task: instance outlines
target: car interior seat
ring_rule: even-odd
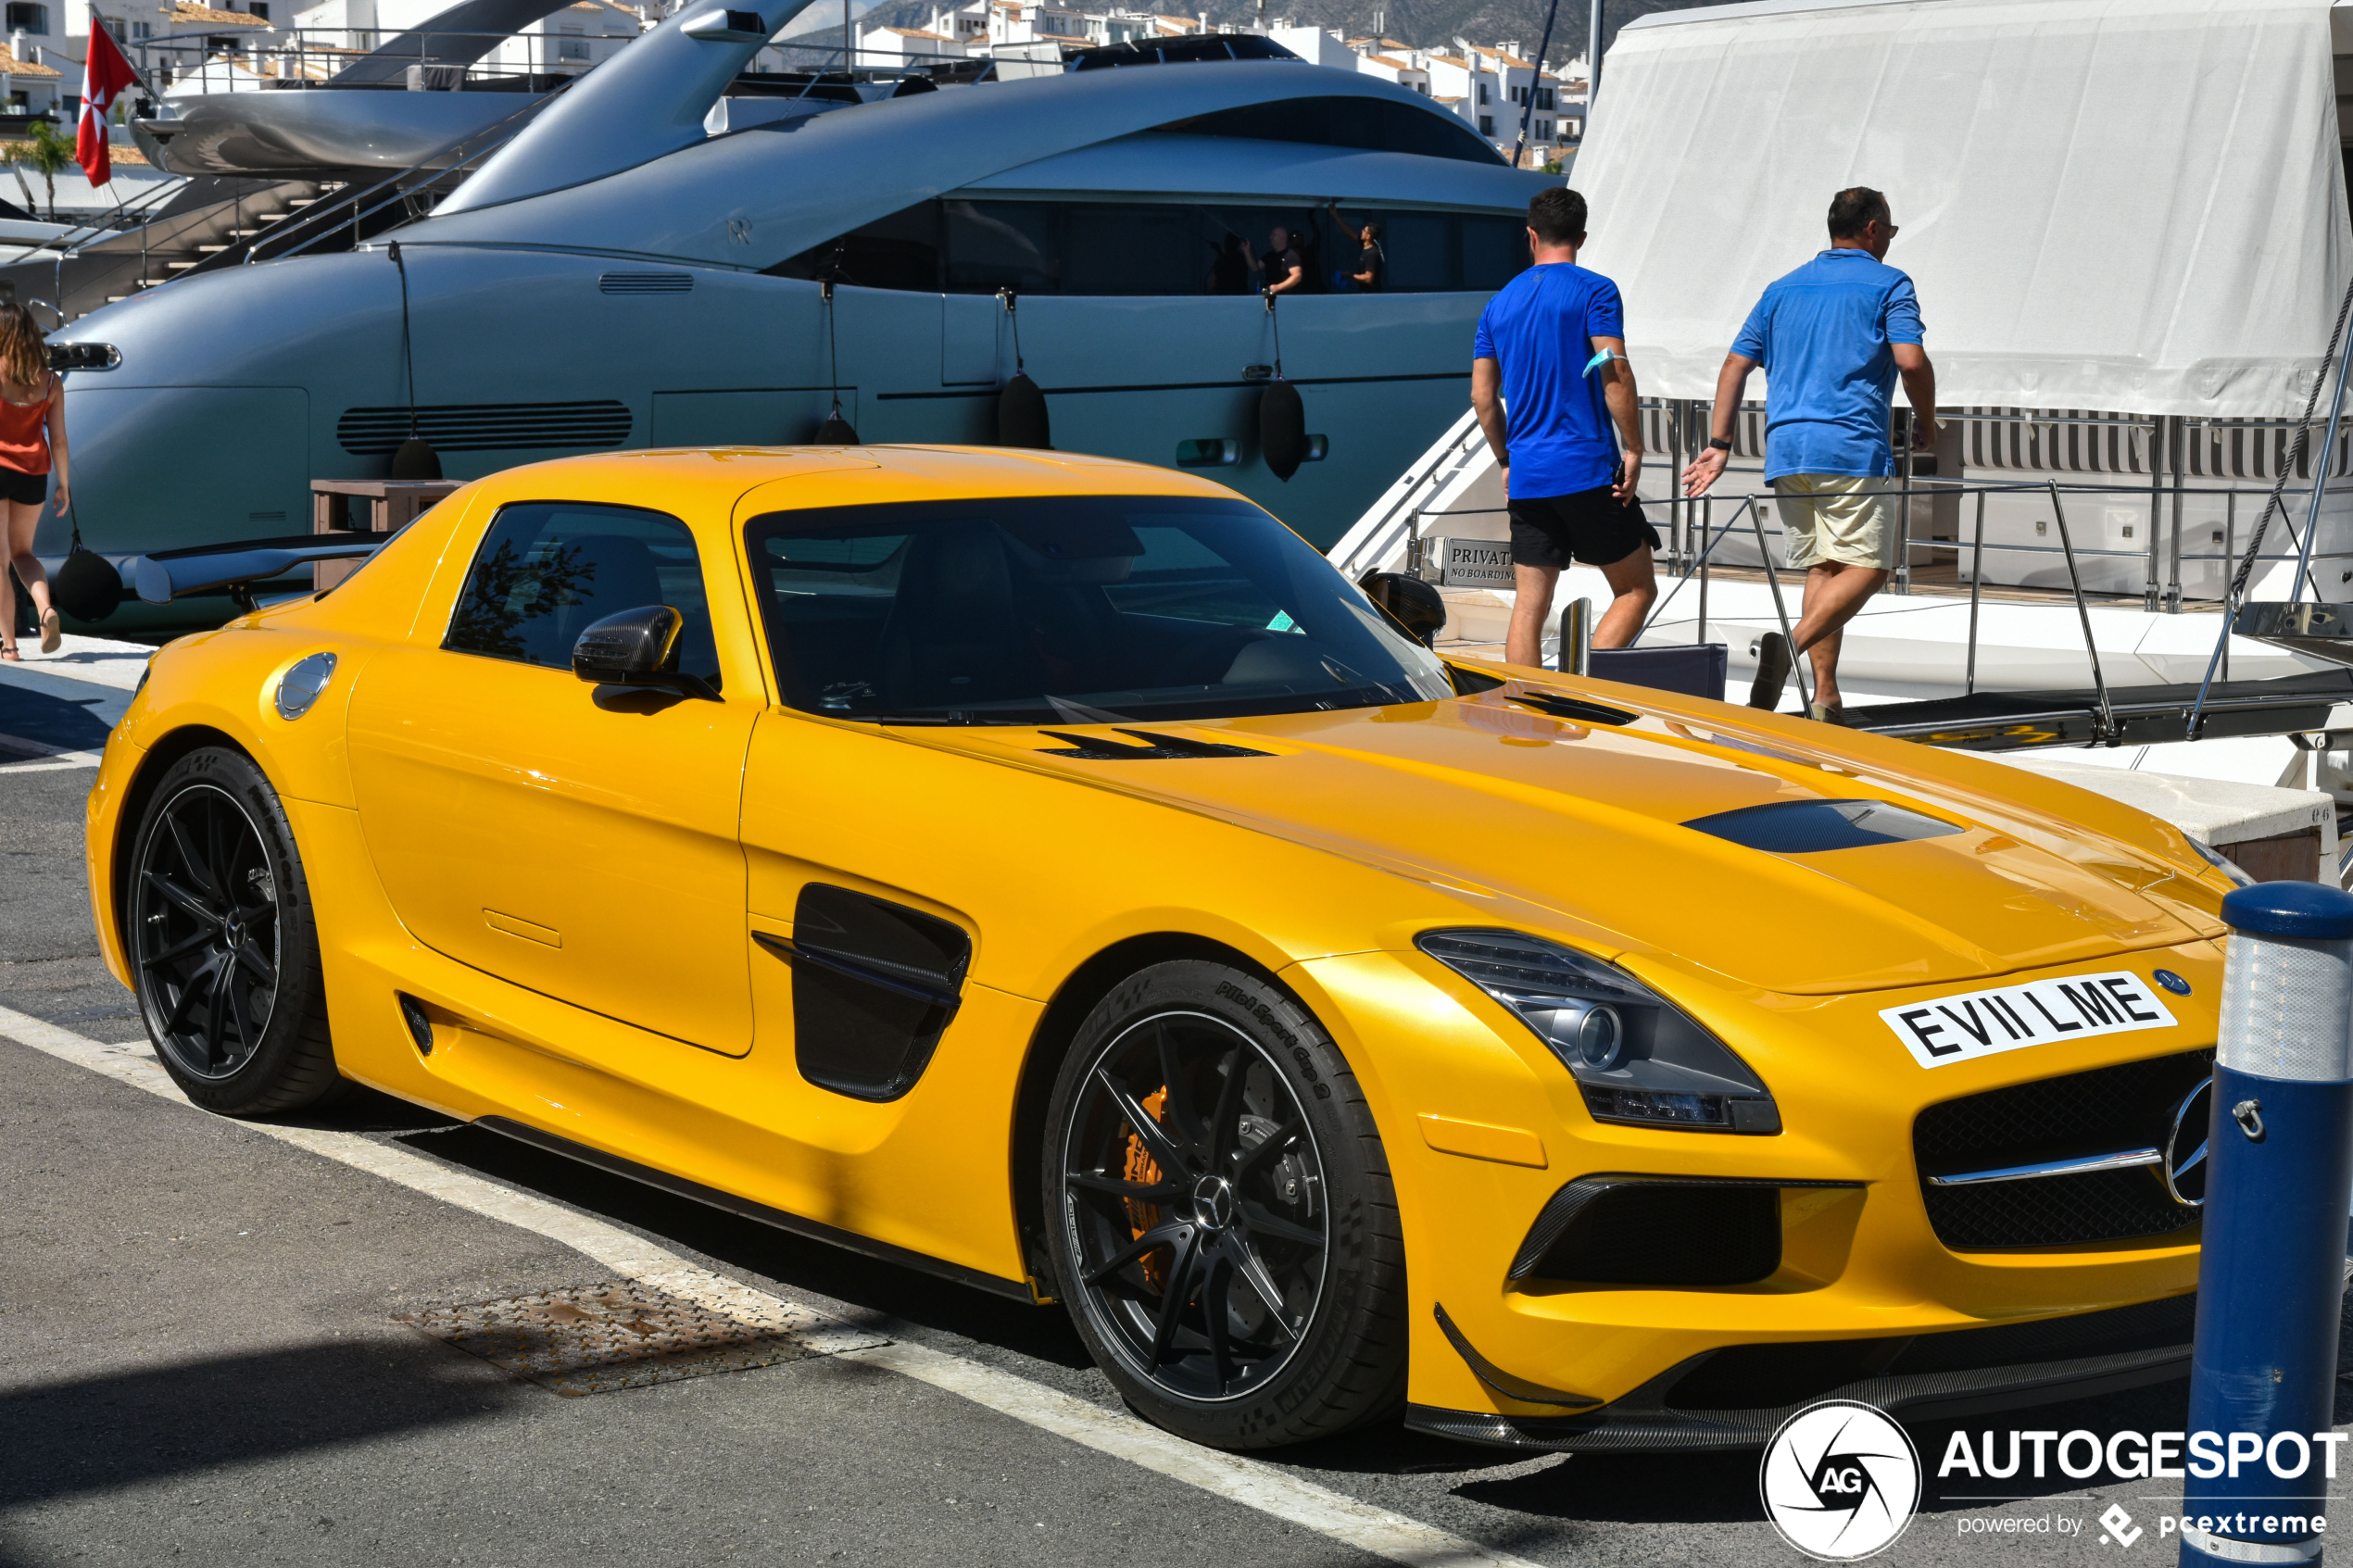
[[[995,526],[973,521],[922,532],[912,542],[882,640],[882,686],[887,702],[896,707],[933,708],[1038,695],[1042,689],[1034,661],[1021,648],[1011,572]]]

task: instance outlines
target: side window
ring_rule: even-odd
[[[685,620],[677,656],[680,670],[715,682],[719,674],[714,638],[699,563],[691,532],[673,517],[638,508],[561,502],[529,502],[502,508],[479,547],[442,646],[452,650],[569,671],[573,643],[587,625],[620,611],[659,603],[677,609]]]
[[[1358,249],[1356,226],[1370,221],[1383,226],[1384,292],[1493,292],[1529,265],[1521,216],[1434,212],[1342,201],[1343,227],[1316,201],[1270,206],[1214,206],[1183,202],[1074,202],[955,198],[918,204],[805,250],[764,270],[768,275],[835,281],[864,287],[988,295],[1008,286],[1022,295],[1162,296],[1246,294],[1257,287],[1252,261],[1266,253],[1274,226],[1285,227],[1304,265],[1304,292],[1322,292],[1338,270],[1353,270]],[[1361,102],[1343,105],[1349,116],[1368,112]],[[1465,129],[1461,133],[1472,146],[1485,146]]]
[[[947,271],[949,292],[986,293],[1008,286],[1022,294],[1063,293],[1062,204],[951,201],[944,203],[949,258]]]
[[[1464,216],[1461,220],[1463,267],[1461,287],[1477,292],[1491,292],[1503,287],[1530,264],[1523,220],[1487,216]]]

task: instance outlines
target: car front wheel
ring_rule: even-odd
[[[1311,1015],[1285,993],[1253,973],[1189,960],[1152,966],[1121,984],[1087,1018],[1061,1071],[1049,1110],[1043,1187],[1059,1288],[1091,1354],[1132,1405],[1154,1423],[1194,1440],[1225,1448],[1263,1448],[1335,1434],[1391,1412],[1403,1402],[1406,1344],[1403,1239],[1381,1141],[1346,1061]]]
[[[248,759],[227,748],[205,747],[174,761],[148,800],[139,824],[126,891],[127,946],[143,1017],[158,1059],[193,1102],[226,1115],[251,1116],[303,1109],[340,1087],[328,1032],[323,986],[308,887],[289,824],[269,781]]]

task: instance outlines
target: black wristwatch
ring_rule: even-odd
[[[1707,444],[1708,449],[1730,453],[1733,444],[1729,440],[1718,438],[1711,438]]]

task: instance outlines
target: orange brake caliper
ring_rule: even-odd
[[[1164,1174],[1147,1151],[1140,1135],[1132,1128],[1128,1134],[1125,1173],[1126,1181],[1148,1186],[1161,1181]],[[1162,1214],[1158,1206],[1127,1198],[1124,1203],[1132,1227],[1132,1237],[1139,1238],[1159,1223]],[[1139,1261],[1148,1285],[1156,1291],[1164,1287],[1163,1248],[1155,1248]],[[1140,1101],[1141,1108],[1157,1121],[1162,1120],[1168,1089],[1164,1086]]]

